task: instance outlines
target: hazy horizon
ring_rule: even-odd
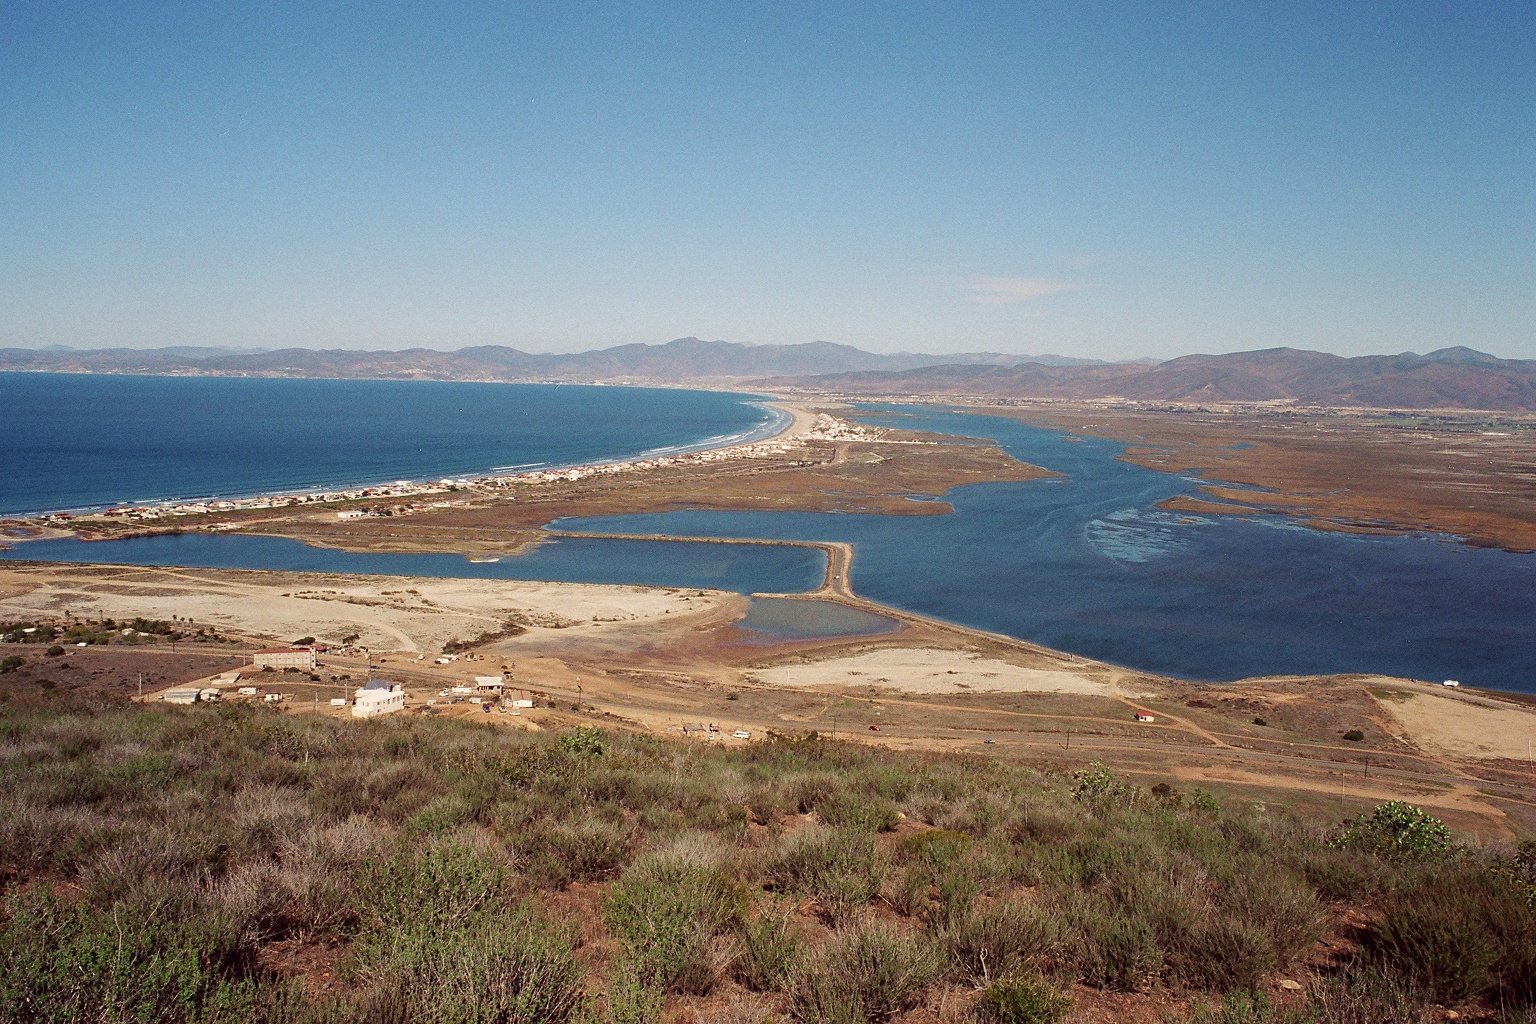
[[[0,346],[454,349],[487,343],[558,354],[690,335],[764,345],[824,339],[874,352],[1005,352],[1119,360],[1288,346],[1353,355],[1465,347],[1536,359],[1536,12],[1527,4],[1286,5],[906,6],[864,12],[792,5],[742,11],[707,6],[294,9],[277,18],[261,8],[18,0],[0,18],[0,133]]]
[[[68,345],[56,343],[0,345],[4,348],[38,351],[71,351],[86,352],[104,350],[154,351],[160,349],[203,349],[252,354],[288,350],[310,351],[391,352],[418,350],[451,353],[467,348],[499,345],[533,355],[572,355],[605,350],[635,344],[656,347],[687,340],[746,345],[750,347],[810,344],[847,344],[815,338],[809,342],[734,342],[730,339],[701,339],[689,334],[660,341],[617,342],[560,349],[536,349],[496,342],[447,347],[428,343],[383,347],[302,344],[259,346],[239,346],[208,344],[135,345],[105,346]],[[1006,356],[1064,357],[1070,354],[1043,350],[1030,352],[995,350],[974,350],[941,352],[910,349],[883,349],[848,346],[879,355],[931,355],[936,357],[983,354],[987,353]],[[1108,362],[1165,361],[1183,356],[1234,354],[1258,350],[1248,349],[1223,349],[1181,352],[1163,356],[1133,356],[1102,360]],[[1438,349],[1423,348],[1347,354],[1377,356],[1409,354],[1426,355]],[[1503,359],[1523,359],[1532,357],[1510,355],[1473,346],[1440,346],[1439,348],[1467,347]],[[1308,350],[1306,346],[1282,345],[1268,347]],[[1102,357],[1071,357],[1090,359]]]

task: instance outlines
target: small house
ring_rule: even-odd
[[[369,679],[364,686],[356,691],[352,711],[353,717],[368,718],[403,710],[405,705],[405,693],[402,685],[381,679]]]
[[[1461,684],[1458,680],[1451,679],[1443,680],[1442,687],[1459,688]]]
[[[504,678],[501,674],[492,676],[475,676],[475,690],[482,693],[492,693],[500,695],[504,687]]]
[[[199,699],[199,691],[195,689],[168,690],[159,698],[166,703],[179,704],[195,704]]]
[[[1138,712],[1135,716],[1136,721],[1140,723],[1151,723],[1155,722],[1155,717],[1151,714],[1143,712]]]

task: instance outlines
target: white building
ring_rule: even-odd
[[[379,679],[372,679],[356,691],[351,715],[360,718],[368,718],[403,710],[405,705],[405,694],[402,685]]]
[[[493,676],[475,676],[475,689],[480,692],[501,694],[504,686],[504,678],[501,674]]]
[[[295,668],[313,672],[317,665],[315,649],[307,647],[293,647],[262,650],[253,654],[253,666],[258,669],[271,668],[275,670]]]
[[[200,692],[196,689],[183,689],[181,690],[170,690],[163,693],[160,699],[166,703],[181,704],[192,704],[198,702]]]

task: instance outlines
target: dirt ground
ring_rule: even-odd
[[[511,582],[350,577],[329,575],[13,564],[0,567],[0,620],[46,615],[183,616],[244,640],[246,649],[309,635],[335,643],[355,633],[369,651],[321,655],[320,681],[269,672],[241,680],[284,695],[293,711],[349,715],[328,702],[371,674],[405,684],[409,713],[460,717],[511,729],[560,729],[583,723],[727,743],[756,742],[771,734],[821,734],[912,749],[1002,756],[1067,771],[1099,758],[1146,784],[1167,781],[1309,815],[1346,816],[1389,798],[1416,800],[1468,833],[1504,838],[1536,829],[1536,776],[1524,760],[1524,738],[1536,732],[1536,709],[1471,693],[1425,693],[1425,684],[1377,677],[1288,678],[1206,686],[1150,676],[891,611],[903,624],[895,634],[767,645],[745,641],[736,624],[748,608],[746,598],[727,593]],[[26,648],[24,673],[44,672],[59,684],[130,695],[148,665],[147,690],[175,686],[244,664],[248,655],[225,646],[196,651],[155,648],[89,648],[51,659]],[[444,697],[442,690],[504,672],[509,696],[535,700],[531,710]],[[434,662],[445,638],[476,636],[514,618],[523,632],[485,643],[446,665]],[[1365,734],[1359,742],[1342,738],[1356,728]]]
[[[689,616],[742,600],[722,592],[597,585],[398,577],[384,578],[160,568],[20,566],[0,568],[0,618],[19,619],[34,615],[82,614],[112,617],[187,618],[261,641],[284,643],[309,635],[336,647],[355,635],[355,647],[437,655],[449,639],[466,640],[502,628],[507,622],[585,634],[602,632],[605,626],[618,622],[645,623],[667,615]]]
[[[1421,745],[1437,753],[1457,758],[1523,760],[1529,763],[1536,743],[1536,716],[1510,713],[1508,704],[1460,696],[1453,697],[1431,692],[1405,694],[1399,699],[1384,700],[1382,704],[1409,736],[1415,737]]]
[[[785,664],[751,672],[750,677],[769,685],[793,688],[869,686],[898,692],[942,694],[974,692],[1040,692],[1117,695],[1116,689],[1104,680],[1070,672],[1025,667],[967,652],[926,648],[890,648],[800,663]]]

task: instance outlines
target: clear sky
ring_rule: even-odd
[[[909,4],[465,3],[461,4],[183,3],[8,0],[0,6],[0,345],[143,346],[177,344],[383,348],[501,343],[533,351],[567,351],[690,335],[764,344],[830,339],[878,351],[998,351],[1120,358],[1291,346],[1354,354],[1465,346],[1536,359],[1536,3],[1487,1]]]

